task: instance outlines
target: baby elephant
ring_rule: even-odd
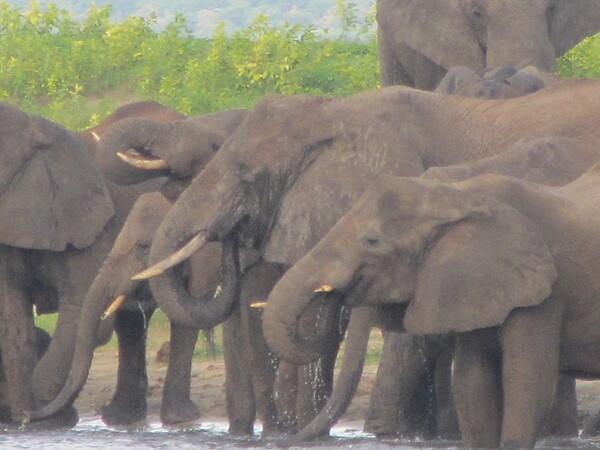
[[[550,407],[558,373],[600,378],[600,331],[597,325],[600,319],[598,266],[600,262],[600,169],[596,167],[565,186],[553,187],[496,174],[487,174],[452,183],[422,178],[382,177],[307,255],[290,268],[271,292],[263,318],[263,328],[269,344],[279,357],[303,364],[319,356],[316,343],[331,324],[322,323],[342,306],[372,305],[397,321],[397,325],[410,334],[451,333],[456,336],[453,390],[464,446],[482,448],[533,448],[543,420]]]

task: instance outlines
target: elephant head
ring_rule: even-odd
[[[168,122],[185,119],[187,116],[180,112],[158,102],[150,100],[127,103],[120,106],[100,122],[94,126],[78,132],[77,135],[84,143],[90,152],[95,158],[97,145],[106,130],[113,124],[126,118],[135,117],[142,117],[153,120],[157,122]]]
[[[268,261],[289,264],[311,247],[351,204],[375,173],[389,169],[407,174],[421,172],[420,162],[412,155],[394,151],[391,147],[379,145],[379,137],[390,138],[386,133],[377,134],[382,122],[363,123],[358,110],[352,112],[332,99],[303,96],[270,96],[259,102],[216,155],[183,193],[166,216],[153,242],[150,258],[151,265],[169,259],[139,276],[152,277],[183,261],[207,241],[226,241],[234,234],[240,235],[244,246],[261,252]],[[152,291],[159,305],[171,319],[192,326],[196,321],[193,310],[197,302],[182,290],[183,282],[173,269],[151,280]],[[338,106],[350,114],[348,121],[335,121]],[[372,151],[372,158],[355,156]],[[372,135],[358,131],[364,128],[372,131]],[[362,108],[366,103],[362,102],[351,107]],[[322,198],[317,206],[313,202],[316,197]],[[356,146],[347,144],[352,139],[356,140]],[[294,239],[294,245],[289,245],[288,237]],[[320,184],[329,179],[326,189]],[[330,115],[328,108],[335,108]]]
[[[457,66],[468,66],[480,72],[487,68],[513,65],[530,64],[551,72],[555,70],[555,60],[585,37],[600,31],[600,6],[596,0],[546,0],[534,1],[512,0],[449,0],[441,3],[435,0],[378,0],[377,5],[378,39],[382,85],[404,84],[426,89],[434,89],[449,68]]]
[[[298,363],[306,363],[318,357],[318,352],[309,344],[322,338],[314,335],[309,339],[297,330],[307,321],[318,322],[327,315],[323,311],[339,307],[339,303],[328,302],[327,297],[335,293],[342,297],[345,304],[389,304],[406,309],[403,324],[405,330],[414,334],[437,334],[466,331],[500,325],[514,308],[539,304],[549,296],[556,272],[551,254],[539,233],[529,220],[512,208],[485,196],[465,193],[448,185],[430,180],[383,176],[307,255],[290,268],[273,289],[263,315],[263,329],[269,345],[280,357]],[[319,314],[315,314],[315,304],[319,305]],[[315,325],[316,331],[326,326]]]
[[[98,145],[98,160],[102,170],[110,180],[118,184],[137,184],[147,179],[167,175],[171,181],[182,180],[188,181],[201,170],[238,126],[246,115],[246,109],[231,110],[168,122],[160,122],[150,118],[126,118],[107,128]]]

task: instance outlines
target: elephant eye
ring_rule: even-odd
[[[136,243],[136,246],[138,249],[145,250],[149,249],[151,247],[151,243],[150,242],[140,241]]]
[[[366,239],[366,243],[370,246],[377,246],[379,243],[379,239],[377,238],[371,237]]]
[[[361,237],[361,240],[364,246],[371,249],[376,248],[380,246],[381,241],[379,237],[375,235],[365,235]]]

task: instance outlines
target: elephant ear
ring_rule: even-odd
[[[417,334],[460,332],[501,325],[512,309],[536,305],[544,301],[550,294],[557,273],[550,251],[534,226],[527,217],[506,205],[488,198],[494,204],[489,216],[454,222],[444,227],[422,261],[417,277],[414,297],[407,309],[404,324],[407,332]]]
[[[555,51],[557,57],[562,55],[586,37],[600,32],[600,2],[597,0],[557,0],[551,13],[548,26],[550,31],[550,38],[553,44]]]
[[[30,249],[61,251],[69,244],[77,248],[84,248],[92,243],[114,213],[111,197],[100,173],[80,140],[72,133],[57,124],[35,115],[29,115],[27,129],[19,130],[23,139],[29,140],[21,150],[24,154],[14,169],[1,171],[0,186],[0,243]]]
[[[395,43],[402,43],[422,54],[437,64],[447,69],[457,66],[467,66],[477,70],[483,70],[485,66],[485,55],[469,22],[461,7],[459,0],[400,0],[392,2],[378,1],[377,23],[380,29],[379,34],[389,40],[389,45],[392,49]]]

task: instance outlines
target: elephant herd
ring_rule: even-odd
[[[222,323],[226,372],[226,400],[230,434],[253,434],[256,418],[262,422],[263,435],[283,435],[294,442],[325,436],[353,398],[362,370],[371,328],[384,329],[384,346],[364,428],[377,436],[417,436],[461,439],[464,446],[480,448],[532,448],[543,434],[578,435],[575,378],[600,378],[600,316],[598,267],[600,176],[600,81],[578,79],[564,80],[553,74],[556,59],[584,37],[600,31],[600,3],[596,0],[447,0],[377,0],[377,19],[382,89],[336,98],[296,95],[268,95],[251,108],[190,117],[150,100],[123,105],[97,126],[77,133],[6,103],[0,103],[0,148],[6,156],[0,171],[0,351],[3,373],[0,389],[0,421],[29,427],[74,425],[78,416],[72,404],[86,382],[95,349],[116,332],[118,343],[117,389],[101,415],[107,424],[129,424],[146,418],[146,329],[153,312],[160,307],[171,321],[171,347],[160,412],[162,423],[173,424],[198,419],[200,410],[190,397],[192,355],[199,331]],[[34,327],[32,307],[39,313],[59,312],[52,339]],[[345,348],[334,384],[334,365],[343,340]]]

